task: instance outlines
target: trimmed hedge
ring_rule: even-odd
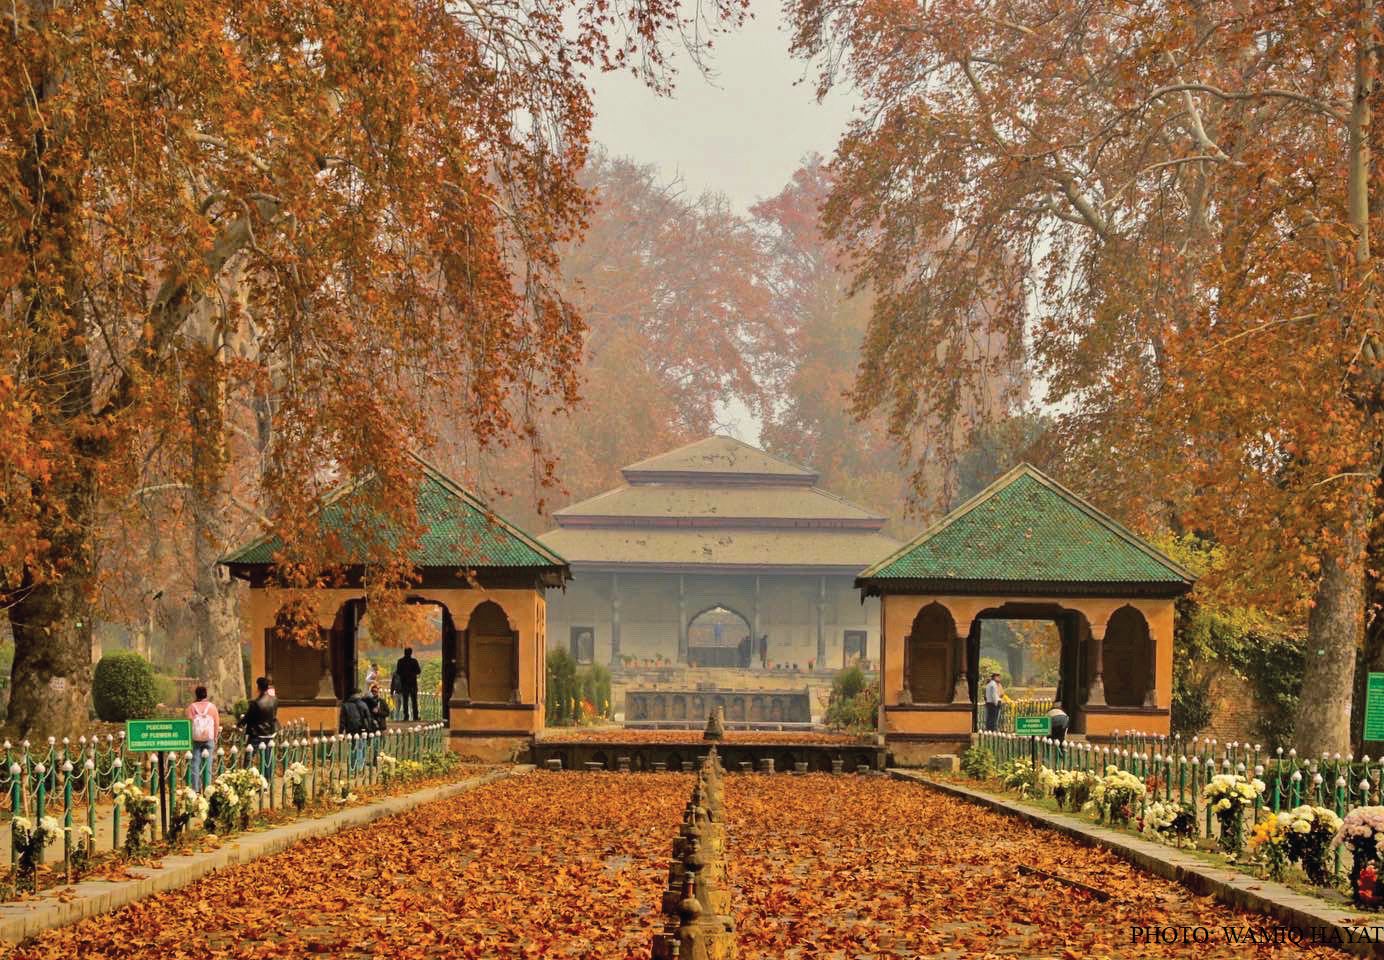
[[[139,719],[153,716],[158,702],[158,691],[155,673],[148,661],[134,651],[114,651],[103,656],[96,666],[93,677],[92,697],[97,716],[101,720],[111,722],[123,722],[130,719]]]

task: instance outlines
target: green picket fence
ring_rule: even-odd
[[[59,819],[63,829],[63,867],[65,873],[84,825],[98,851],[121,847],[121,809],[112,796],[114,784],[127,780],[159,801],[152,829],[153,838],[163,837],[164,809],[178,786],[194,784],[194,762],[201,761],[203,790],[224,772],[246,768],[258,769],[269,783],[269,791],[259,794],[259,812],[290,806],[292,794],[285,772],[296,762],[306,767],[305,782],[308,797],[336,796],[380,782],[391,762],[410,760],[421,762],[447,751],[447,731],[441,721],[401,725],[380,732],[353,735],[311,731],[302,721],[283,725],[272,744],[256,752],[239,731],[228,731],[215,750],[195,759],[192,752],[138,753],[127,751],[123,732],[101,736],[49,739],[46,745],[4,743],[0,787],[8,801],[0,810],[7,810],[11,818],[26,817],[37,823],[47,816]],[[11,843],[12,870],[18,853]]]

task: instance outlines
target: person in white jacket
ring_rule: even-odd
[[[985,718],[985,726],[987,731],[997,731],[1003,695],[1003,688],[1000,681],[1000,673],[993,673],[984,688]]]

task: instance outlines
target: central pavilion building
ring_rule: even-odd
[[[879,603],[859,598],[852,580],[863,568],[899,547],[882,529],[886,518],[819,488],[819,474],[726,436],[714,436],[624,467],[622,486],[554,513],[557,527],[538,539],[570,563],[574,577],[564,594],[552,596],[548,609],[550,646],[567,645],[578,661],[623,664],[654,660],[700,666],[759,667],[764,663],[835,670],[855,660],[878,660]]]

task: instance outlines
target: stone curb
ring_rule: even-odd
[[[1215,868],[1184,852],[1157,843],[1126,836],[1070,816],[1032,809],[1016,802],[962,786],[930,779],[914,770],[889,769],[890,777],[918,783],[935,791],[957,797],[1018,818],[1034,826],[1057,831],[1085,845],[1103,847],[1144,870],[1183,885],[1199,895],[1212,896],[1231,907],[1263,914],[1281,922],[1286,927],[1318,932],[1318,939],[1302,944],[1330,946],[1364,957],[1384,957],[1384,917],[1368,927],[1351,922],[1356,917],[1313,897],[1301,894],[1282,884],[1253,877],[1236,870]]]
[[[214,851],[162,857],[160,868],[132,867],[127,870],[139,879],[116,881],[90,880],[44,891],[37,900],[0,905],[0,942],[18,943],[47,930],[67,926],[154,895],[178,889],[224,867],[245,863],[286,850],[302,840],[326,836],[409,811],[419,806],[474,790],[506,777],[531,772],[533,766],[517,765],[456,782],[384,799],[322,817],[282,825],[264,831],[236,835]]]

